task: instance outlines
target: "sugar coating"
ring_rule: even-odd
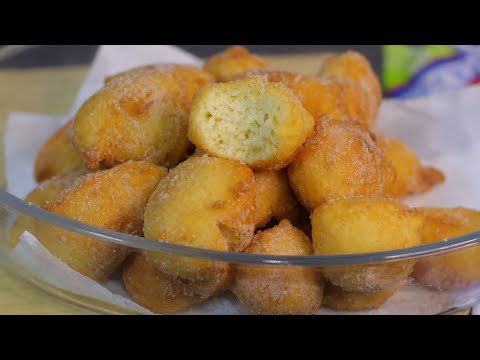
[[[238,162],[201,155],[192,157],[170,171],[168,175],[162,180],[146,206],[145,217],[144,234],[148,238],[199,248],[222,251],[242,251],[250,244],[254,230],[255,204],[255,186],[252,169]],[[201,281],[206,282],[211,281],[221,288],[229,280],[229,267],[225,263],[146,252],[147,259],[155,264],[159,269],[168,274],[197,282]]]
[[[333,201],[318,207],[312,214],[312,233],[314,253],[320,255],[341,255],[367,253],[403,249],[421,245],[421,232],[424,221],[423,217],[419,212],[396,201],[382,198],[354,198]],[[389,287],[407,278],[412,270],[414,261],[401,261],[387,264],[338,267],[324,270],[324,275],[327,280],[347,291],[378,291]]]
[[[372,94],[358,82],[352,79],[335,77],[326,77],[316,78],[308,75],[285,71],[281,71],[268,69],[258,69],[242,73],[237,79],[260,78],[266,81],[280,83],[288,87],[302,103],[306,110],[310,112],[315,120],[325,115],[327,115],[335,119],[354,123],[366,129],[372,128],[376,119],[381,100],[381,95]]]
[[[296,152],[313,130],[313,119],[286,87],[280,84],[272,84],[257,78],[220,84],[210,84],[201,89],[194,98],[190,115],[189,138],[199,149],[208,154],[222,158],[240,161],[254,168],[261,169],[280,169],[288,165]]]
[[[315,269],[242,265],[237,265],[232,291],[249,311],[255,314],[290,315],[304,315],[316,313],[321,305],[323,293],[323,281]],[[304,256],[313,254],[310,240],[299,230],[293,227],[288,220],[282,220],[278,226],[257,234],[251,244],[245,251],[248,254]]]
[[[187,139],[188,117],[193,95],[197,89],[213,79],[208,73],[192,67],[176,66],[149,66],[129,71],[107,79],[104,88],[90,98],[82,107],[77,114],[74,121],[74,143],[81,152],[87,167],[92,170],[107,168],[131,160],[142,160],[172,168],[186,157],[191,145]]]
[[[445,181],[445,175],[440,171],[432,167],[423,167],[412,150],[405,144],[401,140],[381,135],[374,135],[375,143],[381,148],[392,163],[395,169],[397,175],[390,191],[391,197],[401,197],[425,192],[431,189],[432,187]]]
[[[57,177],[66,176],[72,173],[86,171],[81,154],[74,146],[72,141],[73,121],[69,121],[55,132],[42,146],[37,155],[35,162],[35,167],[34,171],[36,181],[40,183],[53,177]]]
[[[166,169],[144,162],[127,162],[112,169],[90,174],[74,179],[71,185],[57,196],[54,200],[44,204],[43,208],[48,211],[91,225],[110,230],[137,235],[142,235],[143,220],[143,213],[146,202],[156,187],[161,178],[166,175]],[[104,281],[121,264],[128,254],[129,249],[121,246],[108,243],[86,236],[73,233],[63,229],[53,227],[45,223],[38,223],[34,234],[38,239],[51,253],[73,269],[95,280]]]
[[[311,211],[325,202],[342,198],[366,196],[387,196],[396,176],[393,166],[381,149],[377,146],[368,132],[357,126],[348,122],[338,121],[325,116],[317,120],[313,134],[300,149],[295,158],[289,166],[288,171],[291,186],[298,198],[305,207]]]
[[[256,213],[255,226],[259,228],[264,226],[273,219],[279,220],[287,219],[294,223],[300,222],[306,215],[303,209],[293,194],[289,186],[288,177],[286,171],[282,170],[278,171],[270,170],[260,170],[254,172],[256,196]]]
[[[480,283],[480,250],[477,246],[472,248],[445,255],[432,257],[420,260],[415,267],[414,276],[417,281],[425,286],[441,290],[460,289],[467,288]],[[471,233],[480,230],[480,212],[463,208],[422,208],[419,209],[425,218],[425,224],[422,230],[422,242],[426,244],[453,238]]]

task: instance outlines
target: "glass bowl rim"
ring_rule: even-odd
[[[44,210],[17,197],[5,191],[0,189],[0,206],[14,212],[66,230],[85,235],[104,241],[136,249],[166,253],[173,255],[197,258],[238,264],[265,265],[279,265],[317,267],[327,267],[370,264],[375,264],[415,259],[448,253],[477,245],[480,245],[480,231],[434,243],[410,248],[382,252],[342,255],[321,256],[317,255],[305,256],[279,256],[226,252],[190,247],[157,240],[153,240],[112,231],[85,224]],[[0,61],[16,54],[41,45],[12,45],[0,50]]]

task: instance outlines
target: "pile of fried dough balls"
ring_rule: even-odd
[[[107,78],[103,88],[86,101],[74,118],[51,137],[37,155],[34,174],[40,185],[25,200],[52,212],[97,227],[201,249],[249,254],[298,256],[359,254],[410,248],[480,230],[480,212],[464,209],[412,209],[397,199],[424,192],[444,181],[444,175],[437,169],[423,166],[412,151],[400,140],[372,132],[382,99],[381,86],[368,61],[361,55],[352,51],[326,57],[317,76],[269,69],[266,61],[238,46],[207,60],[203,69],[180,65],[155,65],[138,68]],[[125,287],[137,303],[156,313],[176,313],[230,290],[248,311],[257,314],[316,314],[322,305],[337,310],[362,310],[378,308],[408,281],[415,280],[424,286],[442,290],[467,287],[480,282],[480,249],[475,248],[424,260],[321,268],[239,264],[132,249],[19,218],[11,233],[11,246],[17,245],[20,232],[28,228],[52,254],[76,271],[101,283],[120,270]]]

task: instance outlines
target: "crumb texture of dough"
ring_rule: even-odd
[[[202,151],[212,156],[227,159],[240,161],[255,169],[278,170],[287,166],[293,158],[300,147],[311,134],[313,130],[314,122],[312,117],[303,107],[290,90],[281,84],[269,83],[260,79],[245,80],[219,84],[209,84],[197,92],[194,98],[190,116],[189,139]]]

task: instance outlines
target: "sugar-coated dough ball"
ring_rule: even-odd
[[[25,202],[39,207],[44,205],[48,202],[54,200],[61,192],[65,190],[73,184],[76,176],[73,174],[63,177],[54,177],[39,184],[33,191],[29,193],[25,199]],[[9,246],[14,247],[19,243],[20,237],[24,231],[34,232],[36,220],[28,216],[19,215],[16,221],[12,227],[9,234]]]
[[[323,79],[328,79],[337,83],[354,84],[358,85],[361,89],[355,89],[346,87],[348,92],[346,104],[350,104],[354,106],[358,104],[362,104],[362,122],[365,128],[371,129],[375,123],[382,99],[382,88],[380,82],[369,61],[362,54],[352,51],[348,51],[341,54],[328,56],[324,59],[318,76]],[[355,99],[354,94],[362,96],[362,100]]]
[[[423,167],[413,151],[408,146],[398,139],[379,135],[375,135],[375,139],[377,144],[391,161],[395,169],[397,175],[389,194],[394,197],[399,197],[426,192],[436,185],[445,182],[445,175],[440,171],[432,167]]]
[[[197,248],[221,251],[243,251],[251,242],[254,231],[255,209],[255,184],[252,170],[239,162],[215,158],[204,155],[191,157],[175,168],[162,180],[146,206],[144,232],[144,237]],[[168,274],[197,282],[211,282],[223,287],[229,278],[228,264],[220,262],[150,252],[146,252],[146,257],[162,271]]]
[[[128,292],[136,303],[157,314],[172,314],[186,309],[193,305],[202,302],[202,297],[193,291],[188,282],[182,279],[174,277],[160,271],[141,254],[132,253],[127,260],[123,268],[122,276],[123,282]]]
[[[240,161],[255,169],[278,170],[287,166],[293,158],[300,147],[311,134],[313,130],[314,122],[312,117],[288,88],[280,84],[269,83],[261,79],[244,80],[218,84],[209,84],[197,92],[193,101],[188,135],[191,141],[202,151],[210,155],[222,158]]]
[[[273,219],[280,220],[287,219],[294,223],[299,222],[304,214],[304,211],[291,191],[289,184],[288,177],[285,171],[263,170],[254,172],[256,196],[256,215],[255,224],[257,228],[267,225],[269,221]]]
[[[302,147],[288,168],[288,173],[291,186],[297,197],[306,208],[312,211],[318,206],[328,201],[342,198],[366,196],[386,196],[395,179],[395,172],[392,165],[383,152],[375,143],[368,132],[350,123],[335,120],[325,116],[316,122],[314,133]]]
[[[43,208],[47,211],[91,225],[110,230],[136,235],[142,235],[143,219],[143,212],[148,199],[155,189],[161,178],[166,175],[166,169],[144,162],[128,162],[111,169],[83,176],[76,179],[73,184],[60,194],[56,199],[45,204]],[[95,280],[100,281],[106,280],[118,267],[125,259],[129,251],[126,247],[105,242],[83,235],[49,225],[45,223],[38,223],[34,234],[43,245],[55,256],[71,268]]]
[[[52,135],[43,145],[37,155],[35,162],[35,178],[39,183],[54,177],[62,177],[77,172],[85,170],[81,154],[74,146],[72,139],[73,121],[69,121]]]
[[[323,281],[316,270],[307,268],[251,265],[236,265],[234,284],[232,288],[233,293],[239,298],[240,302],[254,314],[302,315],[315,314],[319,309],[322,302],[323,290]],[[313,254],[311,244],[304,233],[292,226],[288,220],[282,220],[278,226],[257,234],[249,247],[244,251],[248,254],[306,256]]]
[[[228,49],[224,52],[213,56],[208,59],[204,65],[204,69],[214,75],[219,82],[227,82],[233,80],[238,75],[248,70],[267,67],[267,63],[265,60],[257,56],[250,54],[246,48],[238,46],[235,46]]]
[[[394,286],[375,292],[348,292],[341,288],[326,282],[325,287],[325,291],[323,301],[323,306],[340,311],[361,311],[378,309],[388,301],[396,292],[400,286]]]
[[[457,289],[469,287],[480,283],[480,245],[471,248],[444,255],[439,255],[420,260],[415,267],[414,276],[417,281],[425,286],[441,290]],[[480,230],[480,212],[463,208],[453,208],[449,209],[435,208],[423,208],[419,210],[425,215],[425,225],[422,232],[422,239],[424,244],[428,244],[465,235]]]
[[[421,245],[421,231],[423,224],[423,218],[419,212],[393,200],[377,198],[356,198],[339,200],[322,205],[315,210],[312,216],[312,232],[314,253],[318,255],[341,255],[371,253],[403,249]],[[414,264],[410,261],[402,261],[393,263],[374,265],[360,265],[329,268],[325,269],[324,274],[327,280],[347,291],[377,291],[388,288],[407,278]]]
[[[380,104],[380,101],[372,101],[371,96],[360,84],[354,81],[345,79],[323,78],[318,78],[303,74],[291,72],[266,69],[259,69],[246,72],[238,76],[238,79],[250,78],[254,78],[258,77],[270,82],[280,83],[290,88],[302,103],[306,110],[310,112],[315,120],[326,114],[335,119],[354,123],[364,128],[369,129],[373,127]]]
[[[197,89],[209,82],[212,78],[202,70],[189,67],[168,65],[170,66],[148,66],[133,70],[107,79],[104,88],[88,99],[78,112],[74,120],[74,143],[81,153],[88,169],[93,170],[108,168],[130,160],[142,160],[168,167],[173,167],[186,158],[191,145],[187,137],[189,111],[193,95]]]

